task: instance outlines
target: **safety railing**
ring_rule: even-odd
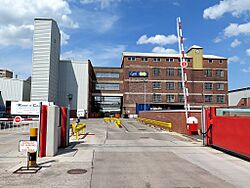
[[[75,139],[78,140],[79,138],[79,133],[82,132],[80,133],[84,134],[84,131],[86,127],[86,124],[80,123],[79,124],[73,123],[72,125],[71,123],[71,127],[70,125],[72,132],[73,137],[75,134]]]
[[[171,130],[172,126],[172,123],[159,121],[155,120],[153,120],[145,118],[137,118],[137,121],[143,123],[147,125],[151,125],[159,127],[166,129]]]
[[[38,128],[39,126],[39,121],[27,121],[20,123],[15,123],[12,121],[0,121],[0,132],[29,132],[30,128]]]
[[[113,117],[105,117],[104,120],[105,123],[111,122],[109,123],[113,122],[117,127],[117,128],[121,128],[121,123],[120,119]]]

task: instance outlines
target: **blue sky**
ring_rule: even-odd
[[[176,18],[180,15],[183,25],[183,31],[185,39],[185,50],[194,44],[204,47],[204,54],[212,54],[229,58],[229,89],[233,89],[243,87],[250,86],[250,62],[248,61],[250,54],[250,0],[176,0],[172,1],[168,0],[72,0],[65,1],[61,0],[46,0],[40,1],[20,0],[15,2],[10,0],[0,0],[1,5],[0,10],[0,67],[11,69],[23,79],[31,75],[32,59],[32,47],[33,19],[36,17],[50,17],[57,21],[62,33],[62,38],[61,57],[65,59],[90,59],[95,66],[120,66],[122,51],[154,52],[169,53],[173,53],[178,50],[178,46],[176,38]]]

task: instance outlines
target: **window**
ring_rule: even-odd
[[[120,90],[119,86],[121,85],[114,83],[96,83],[95,89],[98,90]]]
[[[216,76],[219,77],[224,77],[224,70],[216,70]]]
[[[219,60],[219,62],[221,65],[224,61],[223,60]]]
[[[146,62],[148,61],[148,58],[147,57],[143,57],[142,56],[141,61]]]
[[[187,59],[185,60],[189,63],[192,63],[192,59]]]
[[[212,95],[205,95],[205,102],[210,103],[212,102]]]
[[[161,95],[159,94],[153,94],[153,102],[161,102]]]
[[[119,73],[117,72],[97,72],[96,75],[97,78],[119,78]]]
[[[174,69],[166,69],[166,75],[169,76],[174,76]]]
[[[224,90],[224,83],[216,83],[216,90]]]
[[[210,59],[209,58],[208,63],[213,63],[213,61],[214,60]]]
[[[213,88],[213,84],[211,83],[204,83],[204,89],[207,90],[212,90]]]
[[[161,83],[159,82],[153,82],[153,89],[160,89],[161,87]]]
[[[136,57],[128,57],[128,61],[136,61]]]
[[[173,95],[168,95],[166,96],[167,102],[171,103],[174,102],[175,102],[175,96]]]
[[[225,99],[224,101],[225,98],[223,97],[225,96],[220,95],[216,96],[216,99],[217,103],[224,103]]]
[[[203,71],[205,72],[204,73],[205,77],[212,77],[212,70],[208,69]]]
[[[182,82],[178,82],[178,89],[183,89]]]
[[[156,62],[160,62],[162,60],[159,58],[153,58],[153,61]]]
[[[174,59],[172,58],[166,58],[166,62],[174,62]]]
[[[160,68],[153,68],[153,76],[159,76],[160,74]]]
[[[166,82],[166,89],[169,90],[174,90],[174,82]]]
[[[184,95],[179,95],[178,98],[178,102],[183,103],[184,103]]]
[[[181,68],[180,70],[179,68],[177,74],[180,78],[182,75]]]

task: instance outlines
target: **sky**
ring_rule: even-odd
[[[176,18],[181,17],[183,29],[184,43],[185,50],[194,45],[202,46],[204,50],[204,54],[211,54],[228,58],[229,89],[233,89],[250,86],[250,37],[250,0],[244,0],[133,0],[35,0],[0,0],[0,68],[6,68],[11,70],[21,78],[25,79],[31,75],[32,67],[32,41],[34,26],[34,18],[38,17],[47,18],[52,18],[58,23],[62,36],[61,55],[61,59],[67,59],[82,60],[91,59],[93,66],[103,66],[116,67],[121,65],[122,51],[135,52],[177,53],[178,49],[177,33],[176,28]]]

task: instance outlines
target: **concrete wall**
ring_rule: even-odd
[[[83,109],[87,110],[88,108],[89,92],[89,62],[87,61],[67,61],[62,60],[61,62],[60,60],[59,73],[59,93],[58,91],[59,99],[59,105],[62,106],[67,106],[69,102],[67,94],[71,94],[74,96],[73,97],[71,101],[71,108],[72,110]]]
[[[176,110],[178,111],[153,111],[141,112],[139,113],[139,117],[166,122],[168,122],[172,123],[172,131],[180,133],[187,134],[186,126],[185,111],[181,110]],[[198,120],[198,124],[199,130],[201,127],[201,112],[199,111],[191,111],[190,115],[196,117]]]

